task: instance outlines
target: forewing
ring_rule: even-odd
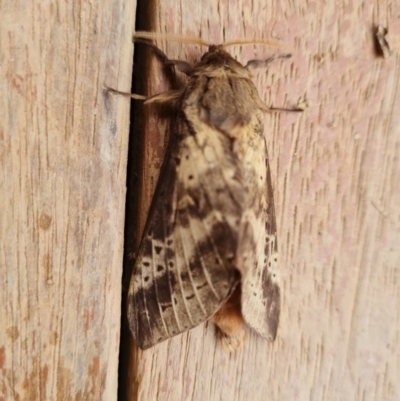
[[[262,117],[255,115],[244,146],[245,149],[243,159],[244,179],[247,197],[241,223],[237,259],[238,267],[242,274],[242,296],[241,303],[243,316],[247,324],[264,337],[272,341],[276,338],[279,320],[280,306],[280,297],[278,263],[276,222],[269,164],[263,130]]]
[[[241,304],[242,314],[247,324],[261,335],[271,340],[275,339],[279,322],[280,304],[280,296],[278,271],[276,223],[271,180],[263,127],[263,105],[251,80],[234,74],[229,75],[224,68],[219,74],[214,70],[212,76],[204,77],[196,82],[204,92],[200,105],[200,116],[203,121],[216,127],[232,139],[232,148],[237,158],[237,167],[240,172],[241,188],[245,198],[242,204],[242,209],[239,238],[235,261],[237,267],[241,274]]]
[[[181,115],[177,120],[152,204],[148,220],[131,279],[128,301],[128,318],[132,332],[139,346],[144,349],[195,326],[211,317],[228,297],[238,281],[238,276],[234,266],[234,256],[238,240],[238,231],[243,195],[237,182],[236,161],[229,157],[229,140],[209,126],[192,133],[190,123]]]

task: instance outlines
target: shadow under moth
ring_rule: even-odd
[[[280,311],[280,295],[276,222],[269,165],[264,135],[263,116],[268,109],[261,100],[250,76],[249,68],[268,64],[271,59],[264,62],[252,60],[245,67],[224,50],[225,45],[212,45],[195,66],[182,61],[170,60],[154,45],[146,40],[166,64],[175,66],[189,77],[187,83],[181,90],[167,92],[147,98],[137,95],[130,96],[153,102],[173,101],[175,105],[175,114],[172,121],[170,139],[131,278],[128,297],[128,317],[130,328],[139,347],[145,349],[209,320],[218,326],[223,347],[232,351],[241,346],[245,338],[245,324],[270,341],[276,338]],[[165,38],[161,34],[135,33],[135,40]]]

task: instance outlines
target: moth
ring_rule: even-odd
[[[280,311],[280,293],[276,220],[269,163],[264,133],[263,116],[268,109],[262,101],[250,77],[249,69],[271,61],[262,62],[254,60],[243,66],[224,49],[226,45],[211,45],[198,63],[193,66],[183,61],[169,60],[161,50],[150,44],[165,63],[176,67],[188,76],[187,84],[180,90],[167,92],[148,98],[146,102],[173,101],[175,106],[169,143],[134,266],[128,294],[128,317],[130,328],[139,347],[145,349],[209,320],[218,326],[223,347],[231,351],[242,345],[246,336],[245,325],[272,342],[276,338]],[[162,37],[149,33],[136,33],[135,38],[149,39]],[[135,99],[145,97],[132,95]]]

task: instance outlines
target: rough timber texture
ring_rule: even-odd
[[[397,180],[400,175],[400,62],[400,15],[396,1],[296,2],[276,0],[269,2],[259,0],[234,2],[226,0],[205,2],[193,1],[158,2],[152,17],[155,30],[203,37],[213,43],[238,37],[271,37],[295,48],[294,57],[287,61],[279,61],[255,75],[255,84],[268,105],[292,107],[304,96],[310,105],[303,114],[285,113],[265,115],[265,124],[275,194],[283,291],[281,321],[276,342],[271,344],[251,333],[242,350],[227,354],[216,340],[213,324],[203,325],[143,352],[132,349],[129,399],[142,401],[211,400],[316,400],[400,400],[400,245],[400,193]],[[146,164],[143,183],[142,228],[162,157],[166,119],[158,118],[157,110],[148,109]],[[171,57],[195,62],[205,50],[195,45],[159,42],[159,46]],[[372,29],[378,24],[387,26],[393,55],[386,60],[376,55]],[[252,58],[267,58],[277,50],[258,45],[230,47],[230,51],[243,63]],[[165,78],[154,60],[151,69],[135,71],[150,79],[149,94],[159,93]]]
[[[103,85],[130,87],[133,49],[131,38],[134,27],[135,3],[114,0],[101,7],[99,2],[50,2],[37,0],[19,1],[0,1],[1,16],[0,35],[1,92],[0,101],[0,269],[1,273],[0,296],[0,400],[116,400],[117,392],[123,241],[127,147],[129,123],[129,100],[103,93]]]

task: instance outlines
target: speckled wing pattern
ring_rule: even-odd
[[[259,134],[248,140],[243,158],[245,175],[244,183],[246,195],[246,205],[243,212],[238,243],[237,260],[237,267],[241,273],[241,286],[242,290],[241,307],[242,314],[246,323],[261,335],[271,341],[275,340],[278,328],[280,309],[280,297],[276,222],[270,171],[262,125],[256,123],[250,132]],[[252,137],[249,132],[248,138]]]
[[[191,328],[212,317],[240,282],[242,290],[242,314],[247,324],[269,340],[275,339],[279,317],[280,298],[278,285],[276,227],[271,182],[262,122],[262,102],[244,67],[218,47],[212,46],[195,68],[181,99],[173,125],[170,142],[155,193],[131,280],[128,297],[128,318],[131,330],[140,348],[144,349]]]
[[[129,317],[130,325],[139,346],[145,349],[159,342],[189,329],[210,318],[227,298],[238,281],[238,275],[233,264],[238,235],[238,225],[240,218],[240,206],[241,188],[235,176],[236,170],[234,160],[224,159],[221,164],[217,157],[224,152],[224,147],[229,146],[229,141],[217,132],[217,137],[200,133],[193,135],[189,132],[188,123],[181,118],[174,136],[152,205],[149,222],[140,248],[131,282],[129,294]]]

